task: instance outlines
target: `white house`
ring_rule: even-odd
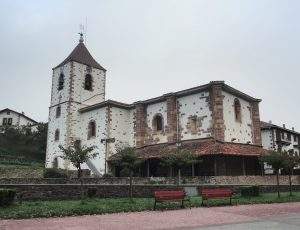
[[[19,112],[6,108],[7,109],[0,110],[0,126],[11,126],[15,127],[28,126],[32,126],[37,124],[37,122],[31,118],[27,116],[26,116],[24,112],[19,113]]]

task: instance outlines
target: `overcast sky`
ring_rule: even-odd
[[[87,46],[93,56],[107,71],[107,98],[129,103],[134,101],[158,96],[165,93],[205,84],[213,80],[224,80],[228,84],[250,95],[264,100],[260,103],[261,119],[279,124],[286,123],[289,128],[293,126],[300,132],[300,96],[299,92],[300,84],[299,72],[300,68],[300,0],[242,0],[218,0],[131,0],[61,1],[0,0],[0,67],[1,71],[0,94],[0,109],[8,107],[26,114],[39,121],[47,121],[50,98],[52,68],[62,61],[78,43],[79,24],[84,24],[87,17]]]

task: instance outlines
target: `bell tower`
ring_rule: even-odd
[[[80,128],[80,115],[79,110],[86,106],[99,103],[105,100],[105,91],[106,71],[92,56],[84,44],[83,34],[79,33],[80,37],[77,45],[66,59],[58,65],[52,69],[52,78],[51,101],[49,109],[47,145],[46,162],[46,167],[52,167],[55,165],[60,168],[65,168],[68,166],[58,157],[61,153],[59,148],[59,144],[65,147],[70,145],[73,142],[80,139],[79,132]]]

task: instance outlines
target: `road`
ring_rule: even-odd
[[[300,230],[300,202],[295,203],[275,204],[244,205],[220,207],[197,208],[167,211],[156,211],[133,213],[124,213],[101,215],[73,217],[39,219],[17,220],[0,220],[0,230],[30,230],[34,229],[43,230],[125,230],[139,230],[143,229],[150,230],[162,229],[167,230],[221,230],[238,229],[242,230],[251,229],[270,229],[274,230],[281,229],[295,229]]]

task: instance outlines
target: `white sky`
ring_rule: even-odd
[[[58,64],[72,51],[78,41],[79,24],[85,24],[86,16],[88,21],[87,46],[96,60],[107,69],[107,98],[129,103],[134,101],[158,96],[165,93],[205,84],[212,80],[224,80],[228,84],[252,96],[263,99],[260,108],[262,120],[279,124],[286,123],[289,128],[293,125],[300,132],[299,88],[300,84],[299,74],[300,46],[300,1],[296,0],[183,0],[126,0],[66,1],[0,0],[0,7],[0,67],[1,71],[0,92],[0,109],[8,107],[27,114],[36,120],[47,121],[51,82],[52,67]]]

